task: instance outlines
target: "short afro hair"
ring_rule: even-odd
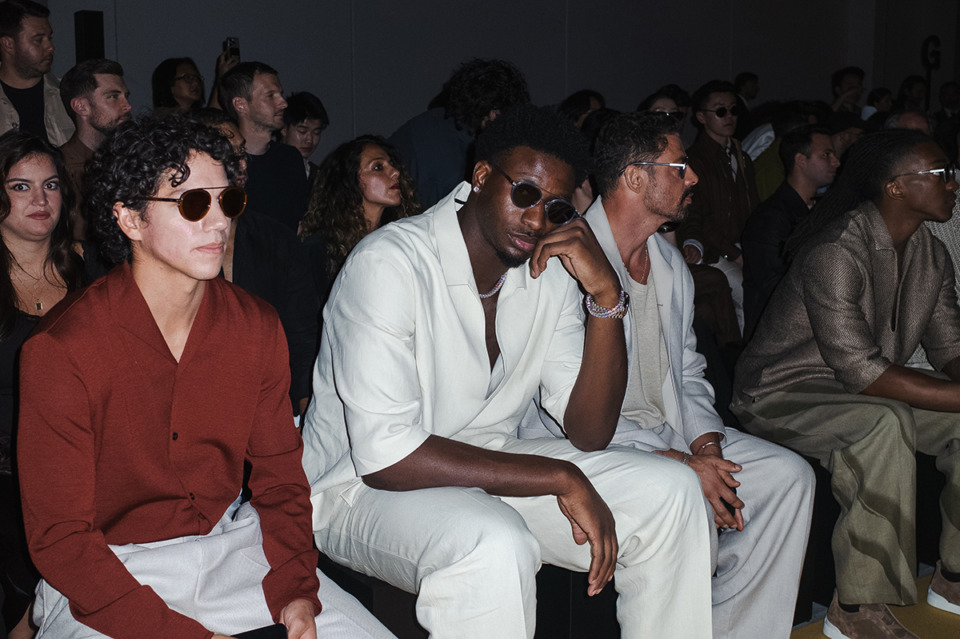
[[[230,184],[235,184],[240,171],[240,159],[227,139],[216,130],[180,114],[173,114],[162,117],[147,116],[123,123],[106,138],[88,165],[86,175],[88,187],[84,202],[86,218],[92,227],[102,255],[112,265],[132,260],[131,242],[120,228],[113,213],[113,207],[118,201],[143,215],[148,203],[141,198],[155,196],[163,179],[169,179],[174,187],[188,179],[190,172],[187,162],[192,152],[204,153],[223,165]]]
[[[577,186],[584,180],[589,170],[590,160],[587,141],[570,120],[551,107],[539,107],[523,103],[505,111],[486,126],[477,139],[475,157],[477,161],[498,161],[514,149],[523,146],[554,156],[573,168]]]
[[[661,155],[668,145],[667,135],[676,134],[675,122],[656,112],[646,111],[620,114],[612,118],[603,125],[594,142],[594,176],[599,194],[603,197],[607,197],[614,192],[623,169],[631,163],[655,161]],[[656,167],[648,166],[651,171]]]

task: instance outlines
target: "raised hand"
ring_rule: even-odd
[[[586,293],[593,295],[597,303],[606,307],[616,306],[620,291],[619,279],[584,218],[579,218],[556,228],[541,238],[534,250],[530,260],[531,275],[536,278],[546,269],[548,260],[552,257],[557,256],[568,273],[578,281]]]

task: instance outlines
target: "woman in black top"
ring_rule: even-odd
[[[74,246],[69,212],[72,196],[66,179],[62,153],[48,143],[21,131],[13,130],[0,137],[0,248],[0,577],[4,596],[3,621],[11,636],[33,636],[27,624],[29,607],[38,577],[29,559],[24,537],[13,447],[17,405],[16,360],[20,347],[41,317],[70,291],[80,288],[83,283],[83,263]]]

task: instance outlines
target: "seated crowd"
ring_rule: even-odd
[[[133,116],[120,63],[85,60],[55,79],[48,9],[30,0],[0,1],[0,586],[0,639],[34,637],[392,637],[390,630],[318,569],[318,550],[334,562],[416,594],[416,620],[435,637],[534,637],[537,570],[545,563],[587,574],[589,596],[614,587],[622,637],[789,637],[813,510],[815,458],[828,472],[841,512],[832,535],[837,587],[823,627],[830,638],[912,637],[887,607],[916,604],[915,453],[933,454],[945,479],[940,555],[926,601],[960,616],[960,311],[953,263],[960,258],[960,221],[955,220],[960,87],[944,83],[939,111],[927,113],[923,78],[907,77],[898,95],[878,87],[861,107],[864,72],[849,66],[831,76],[832,103],[809,100],[756,104],[761,79],[749,71],[687,91],[667,84],[621,114],[594,90],[579,90],[557,106],[533,106],[521,70],[507,61],[472,59],[457,67],[430,106],[387,137],[366,134],[341,144],[317,165],[311,159],[331,118],[319,98],[303,91],[285,97],[278,70],[224,48],[209,94],[191,58],[167,58],[152,73],[153,113]]]

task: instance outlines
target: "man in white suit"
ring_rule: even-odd
[[[809,526],[814,482],[811,467],[790,451],[723,425],[713,407],[713,390],[703,376],[705,360],[697,351],[693,329],[693,280],[680,252],[657,232],[663,224],[683,221],[698,177],[689,166],[680,137],[655,112],[619,115],[603,127],[595,144],[595,175],[600,195],[585,216],[631,299],[630,311],[624,319],[629,366],[627,391],[613,443],[650,451],[689,465],[697,473],[719,534],[716,570],[712,587],[714,637],[789,637]],[[542,437],[544,431],[528,419],[521,431],[523,437]],[[542,424],[556,435],[563,435],[556,424],[544,416]]]

